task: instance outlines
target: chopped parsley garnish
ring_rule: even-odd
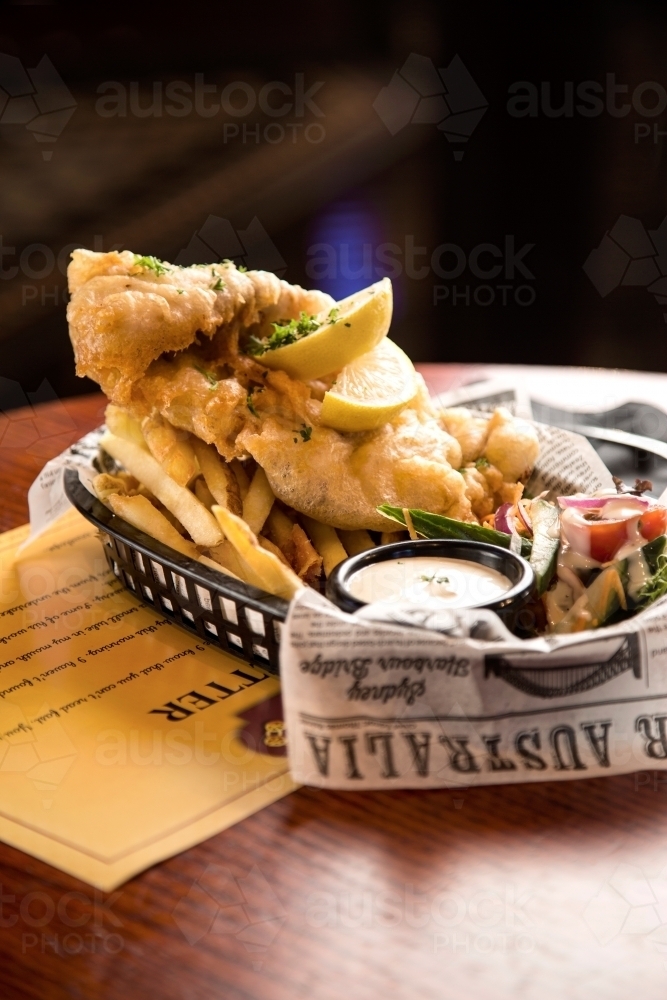
[[[307,442],[311,440],[312,433],[313,427],[305,424],[303,421],[300,429],[293,429],[293,434],[299,434],[304,442]],[[298,443],[298,440],[295,436],[294,443]]]
[[[479,469],[489,467],[490,464],[487,458],[481,457],[476,460],[475,464],[475,468]]]
[[[184,292],[184,290],[182,289],[178,289],[177,292],[177,294],[182,295]]]
[[[328,324],[334,324],[339,317],[340,311],[338,306],[332,308],[328,314],[327,319]]]
[[[144,256],[136,254],[134,256],[134,265],[144,269],[153,271],[157,277],[168,272],[169,267],[166,265],[155,256]]]
[[[420,579],[425,582],[430,583],[434,582],[434,581],[438,584],[442,584],[449,583],[449,578],[446,576],[440,576],[435,574],[428,575],[426,574],[421,575]]]
[[[247,273],[248,269],[247,267],[243,265],[238,265],[237,270],[241,273]]]
[[[255,391],[259,392],[263,391],[263,387],[251,387],[248,392],[246,400],[247,406],[250,411],[255,417],[260,417],[256,409],[252,398]]]
[[[215,283],[212,287],[212,290],[219,291],[224,289],[225,288],[225,284],[224,283],[220,277],[219,276],[217,280]]]
[[[274,350],[296,342],[319,328],[320,322],[313,316],[308,316],[305,312],[301,312],[299,319],[285,320],[280,323],[273,323],[274,332],[265,340],[251,336],[246,347],[246,352],[252,356],[260,356],[268,351]]]
[[[194,365],[195,370],[196,370],[203,376],[204,376],[209,383],[211,388],[216,388],[218,384],[218,380],[212,373],[197,365]]]

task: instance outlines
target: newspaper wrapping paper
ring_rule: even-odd
[[[667,597],[620,625],[572,635],[520,640],[508,632],[493,612],[471,610],[430,615],[407,607],[381,612],[371,604],[354,615],[345,614],[318,594],[305,590],[293,601],[281,640],[281,678],[292,775],[297,783],[335,789],[426,788],[569,779],[667,767]],[[553,494],[591,491],[611,485],[611,476],[589,443],[578,435],[537,424],[541,447],[539,462],[528,487],[533,495],[547,489]]]
[[[90,432],[59,455],[48,461],[30,487],[28,494],[30,533],[18,550],[23,551],[37,539],[71,507],[64,490],[64,471],[68,468],[76,469],[82,482],[92,494],[92,481],[96,473],[92,463],[98,454],[99,444],[105,430],[104,426]]]
[[[449,613],[446,623],[430,621],[441,631],[371,621],[372,608],[348,617],[313,591],[305,591],[293,602],[281,639],[281,677],[292,773],[296,782],[333,788],[438,787],[573,778],[667,766],[667,598],[620,626],[571,637],[553,637],[521,642],[509,634],[496,616],[478,612]],[[531,492],[571,493],[611,486],[611,475],[584,437],[536,423],[541,446],[537,469],[530,482]],[[93,463],[104,428],[99,428],[46,464],[29,491],[31,533],[21,549],[31,544],[70,506],[63,489],[63,469],[75,466],[82,481],[92,493]],[[525,391],[497,378],[438,396],[439,405],[465,405],[486,413],[501,404],[519,417],[530,417],[530,403]]]

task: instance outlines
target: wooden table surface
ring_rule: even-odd
[[[635,995],[647,1000],[667,996],[667,773],[643,772],[637,775],[556,783],[420,792],[333,793],[302,789],[234,827],[135,878],[108,896],[10,847],[0,845],[0,998],[107,1000],[153,997],[163,1000],[376,1000],[511,999],[522,1000],[622,1000]],[[43,463],[101,421],[104,403],[98,395],[0,415],[0,527],[5,530],[27,520],[26,490]],[[191,890],[196,878],[215,879],[223,867],[239,878],[256,866],[269,884],[278,906],[275,937],[269,944],[210,930],[212,914]],[[463,383],[472,372],[462,366],[422,366],[432,390]]]

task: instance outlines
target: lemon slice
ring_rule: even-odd
[[[349,432],[365,431],[373,429],[388,421],[414,398],[417,390],[416,373],[411,361],[403,351],[386,337],[371,351],[356,359],[343,368],[331,389],[324,396],[321,414],[322,423],[337,430]]]
[[[260,353],[258,360],[269,369],[282,369],[293,378],[305,381],[311,380],[341,369],[356,358],[369,352],[386,336],[391,321],[393,304],[391,282],[387,277],[382,280],[340,301],[330,313],[317,317],[321,325],[312,332],[290,344]]]

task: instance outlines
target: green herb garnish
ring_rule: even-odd
[[[241,273],[247,273],[248,269],[247,267],[243,265],[238,265],[237,270]]]
[[[304,442],[307,442],[311,440],[312,432],[312,426],[308,426],[303,421],[300,429],[293,429],[294,434],[299,434]],[[294,437],[294,443],[298,443],[298,439]]]
[[[224,283],[220,277],[219,276],[216,282],[212,287],[212,290],[219,291],[224,289],[225,288],[225,284]]]
[[[340,308],[336,306],[332,308],[328,314],[327,319],[328,324],[334,324],[339,317],[340,313]]]
[[[475,468],[479,469],[488,467],[491,465],[486,457],[481,457],[476,460],[475,464]]]
[[[437,576],[435,573],[430,575],[422,574],[420,578],[423,582],[431,583],[435,581],[438,584],[442,584],[449,583],[449,578],[446,576]]]
[[[154,272],[157,277],[168,272],[169,267],[162,262],[157,257],[148,255],[144,256],[136,254],[134,256],[134,265]]]
[[[657,556],[657,569],[653,576],[648,580],[640,590],[637,598],[639,605],[644,606],[652,603],[667,594],[667,555],[661,554]]]
[[[197,365],[194,365],[195,370],[199,372],[203,376],[204,376],[209,383],[211,388],[216,388],[218,384],[218,380],[212,373]]]
[[[319,328],[320,322],[313,316],[308,316],[305,312],[301,312],[299,319],[285,320],[279,323],[273,323],[274,332],[265,340],[250,336],[245,351],[252,356],[260,356],[268,351],[274,350],[296,342]]]
[[[251,388],[248,392],[246,402],[248,408],[253,415],[258,418],[259,415],[254,405],[252,397],[253,396],[254,388]],[[262,392],[262,387],[257,390]]]

